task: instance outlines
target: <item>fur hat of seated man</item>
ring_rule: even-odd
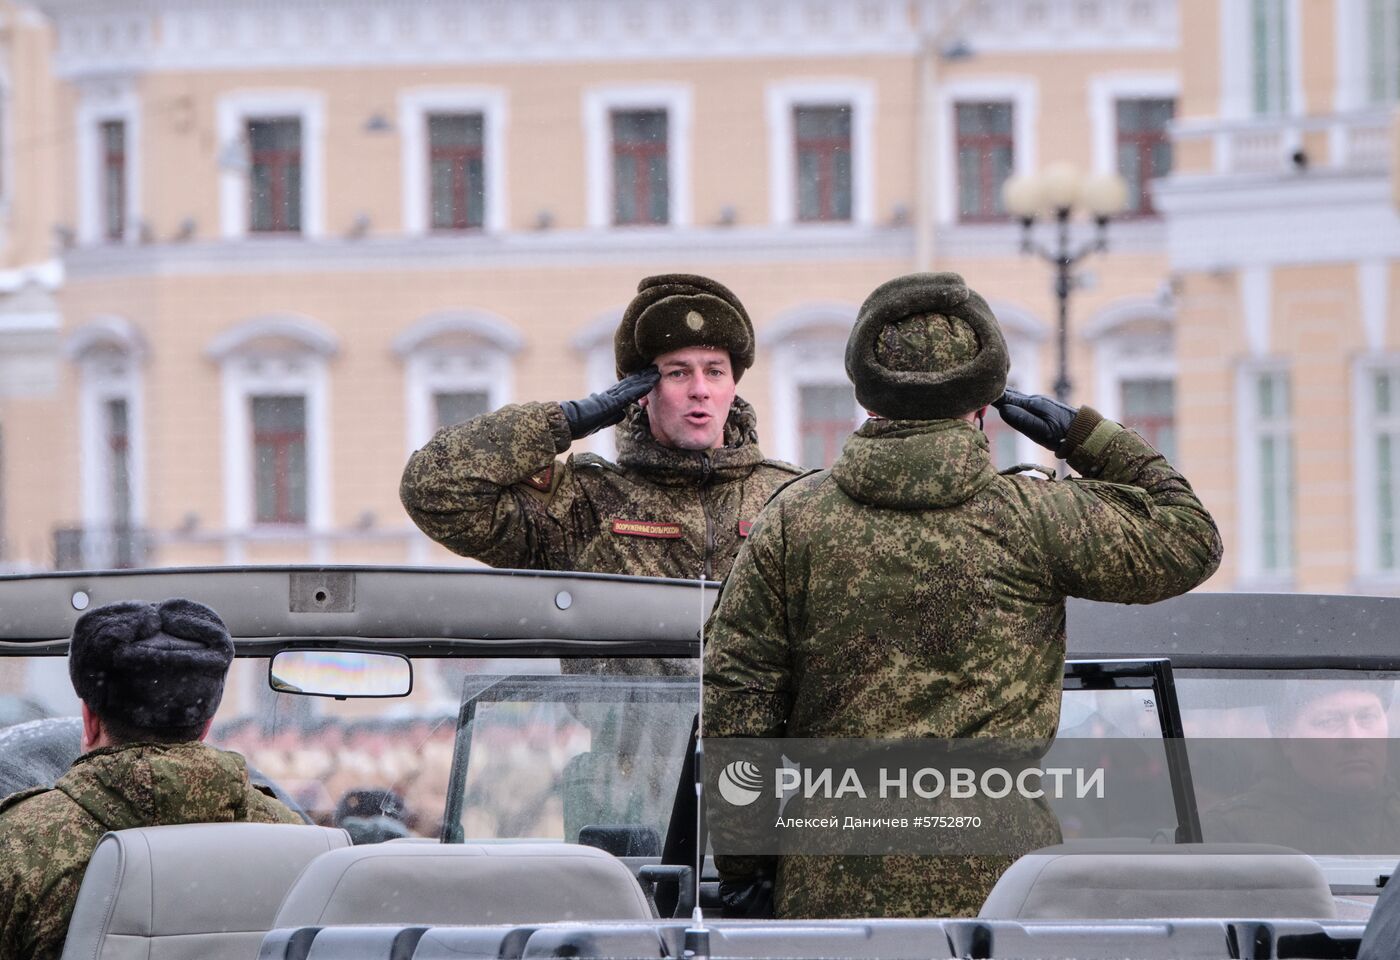
[[[661,355],[688,347],[704,346],[722,349],[729,353],[735,382],[754,363],[755,341],[752,322],[738,297],[722,283],[703,276],[690,274],[663,274],[644,278],[639,284],[637,294],[626,308],[614,337],[616,368],[619,379],[644,368]]]
[[[875,289],[862,305],[847,344],[845,365],[859,402],[870,412],[889,419],[924,420],[957,418],[993,402],[1004,393],[1009,367],[1009,355],[1000,326],[988,304],[956,272],[911,274],[890,280]]]
[[[154,730],[202,725],[213,717],[222,696],[226,676],[233,657],[233,645],[225,624],[211,608],[188,599],[174,598],[158,603],[125,601],[108,604],[86,612],[76,621],[69,648],[69,674],[78,697],[99,717],[141,729]]]

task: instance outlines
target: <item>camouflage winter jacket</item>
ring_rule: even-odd
[[[10,960],[58,960],[62,951],[71,914],[90,856],[104,832],[138,827],[203,822],[252,822],[301,824],[302,819],[280,802],[250,785],[243,757],[193,742],[166,745],[145,743],[99,748],[80,757],[53,787],[18,792],[0,802],[0,956]]]
[[[748,403],[736,398],[725,428],[725,447],[711,451],[686,451],[663,447],[653,440],[644,410],[634,404],[625,423],[618,427],[618,464],[587,452],[556,460],[571,444],[568,424],[558,403],[516,404],[441,431],[409,459],[399,493],[407,512],[424,532],[453,551],[499,567],[613,573],[693,579],[723,579],[752,521],[773,491],[803,472],[790,464],[765,459],[757,443],[756,419]]]
[[[767,506],[734,566],[707,630],[704,701],[707,737],[938,738],[998,737],[1049,743],[1057,730],[1065,643],[1066,596],[1147,604],[1183,593],[1205,580],[1218,566],[1222,547],[1214,522],[1180,474],[1138,435],[1086,409],[1080,415],[1096,425],[1068,461],[1085,479],[1063,481],[1000,475],[991,467],[985,435],[967,421],[867,421],[849,441],[833,469],[794,482]],[[928,912],[975,913],[999,870],[990,858],[943,858],[943,879],[919,858],[867,858],[780,866],[777,909],[790,915],[917,915]],[[783,879],[801,865],[805,885]],[[735,860],[731,876],[753,867]]]

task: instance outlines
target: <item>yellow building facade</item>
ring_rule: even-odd
[[[742,381],[768,454],[821,467],[860,418],[842,370],[843,344],[861,299],[883,279],[917,269],[957,270],[990,299],[1008,332],[1017,387],[1048,394],[1057,376],[1056,307],[1048,264],[1020,253],[1021,228],[1000,209],[1000,183],[1058,162],[1129,176],[1134,212],[1109,226],[1109,251],[1084,260],[1072,295],[1068,363],[1074,398],[1137,425],[1174,454],[1223,524],[1228,560],[1211,586],[1387,590],[1389,456],[1363,409],[1390,347],[1396,239],[1389,106],[1395,91],[1373,82],[1371,17],[1388,24],[1396,4],[1323,0],[764,0],[421,0],[417,2],[47,0],[0,6],[0,197],[0,569],[146,564],[458,562],[412,529],[396,500],[402,462],[439,425],[514,400],[569,399],[612,382],[611,333],[639,278],[665,270],[713,274],[743,298],[759,332],[758,362]],[[1000,463],[1042,458],[988,418]]]

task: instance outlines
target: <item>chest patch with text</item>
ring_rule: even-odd
[[[683,536],[681,524],[670,522],[637,521],[614,519],[611,526],[611,530],[614,534],[659,539],[679,539]]]

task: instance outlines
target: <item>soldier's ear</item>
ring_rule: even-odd
[[[649,402],[649,394],[640,397],[637,401],[638,405],[644,409],[648,406]]]

